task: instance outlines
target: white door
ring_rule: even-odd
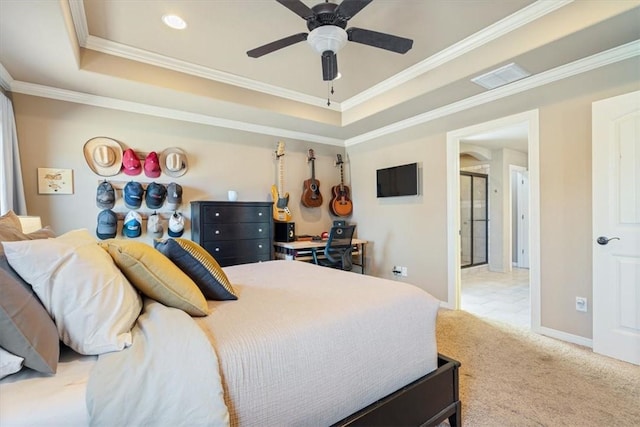
[[[593,351],[640,365],[640,91],[593,103],[592,155],[593,227]]]
[[[517,179],[517,218],[518,224],[517,229],[518,233],[517,256],[517,267],[522,268],[529,268],[529,208],[528,204],[529,196],[529,177],[527,171],[516,171]]]

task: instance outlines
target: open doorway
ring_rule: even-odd
[[[474,302],[488,303],[481,294],[474,299],[466,296],[462,288],[479,284],[488,293],[492,293],[493,301],[484,307],[485,315],[490,310],[498,314],[502,305],[502,318],[512,317],[513,312],[522,311],[514,299],[526,302],[526,311],[520,314],[519,325],[538,330],[540,326],[539,247],[539,176],[538,153],[538,111],[531,111],[447,133],[448,154],[449,262],[449,305],[459,309]],[[489,216],[488,261],[486,265],[462,269],[461,244],[461,231],[460,172],[470,167],[462,159],[461,155],[470,155],[478,161],[470,169],[475,173],[482,167],[485,174],[488,170]],[[511,148],[497,146],[501,132],[524,131],[526,152],[524,159]],[[528,177],[529,187],[525,195],[520,194],[520,207],[518,203],[518,177]],[[517,220],[524,214],[517,209],[527,209],[526,224]],[[523,204],[522,196],[528,203]]]

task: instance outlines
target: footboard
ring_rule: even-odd
[[[461,403],[459,399],[458,378],[458,370],[460,363],[439,353],[438,358],[438,368],[434,371],[337,423],[331,427],[354,426],[434,426],[448,418],[451,427],[458,427],[462,425],[461,418]]]

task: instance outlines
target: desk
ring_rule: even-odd
[[[311,248],[321,248],[318,252],[318,256],[323,256],[323,250],[326,244],[327,240],[302,240],[290,242],[274,242],[275,254],[275,258],[280,259],[306,261],[313,261]],[[352,243],[354,247],[352,254],[357,259],[353,264],[361,267],[361,273],[365,275],[366,251],[366,247],[367,241],[361,239],[353,238]]]

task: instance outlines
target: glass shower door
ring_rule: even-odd
[[[468,267],[488,263],[488,179],[488,175],[468,172],[460,172],[460,212],[461,228],[460,232],[461,242],[461,267]]]

